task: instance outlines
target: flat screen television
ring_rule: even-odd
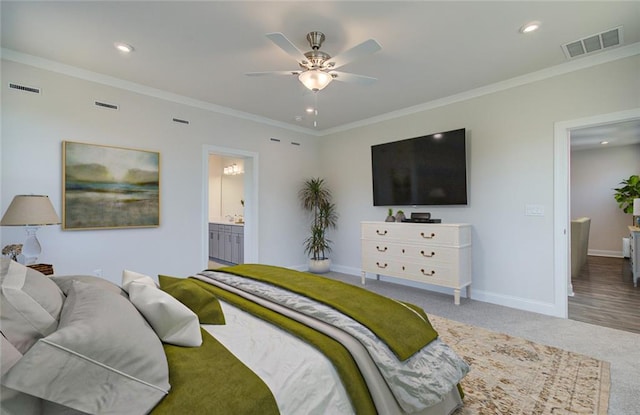
[[[373,198],[374,206],[437,205],[467,205],[466,137],[465,128],[371,146],[373,190]]]

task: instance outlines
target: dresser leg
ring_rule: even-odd
[[[460,289],[454,289],[454,304],[456,305],[460,305]]]
[[[365,285],[366,276],[366,272],[365,271],[361,271],[361,281],[362,285]]]
[[[472,286],[468,285],[466,287],[466,295],[467,299],[471,299],[471,287]]]

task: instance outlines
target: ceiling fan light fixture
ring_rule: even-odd
[[[302,72],[298,77],[301,83],[307,88],[312,91],[316,92],[321,90],[327,86],[331,82],[333,78],[329,73],[320,70],[315,69]]]

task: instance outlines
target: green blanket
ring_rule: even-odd
[[[365,382],[355,362],[347,349],[334,339],[305,325],[259,305],[223,289],[197,279],[188,278],[206,290],[214,294],[223,300],[266,321],[275,325],[306,342],[322,352],[332,363],[343,383],[356,413],[365,415],[376,414],[376,409]]]
[[[280,414],[272,393],[263,381],[207,332],[202,330],[203,343],[200,347],[194,348],[163,344],[169,367],[169,381],[171,385],[170,393],[152,410],[151,415],[198,414],[217,415],[240,414],[258,414],[271,415]]]
[[[389,346],[389,347],[401,361],[405,360],[439,336],[424,314],[421,314],[399,302],[356,286],[312,274],[274,266],[254,264],[244,264],[213,270],[250,278],[278,286],[308,297],[332,307],[359,322],[367,327]]]

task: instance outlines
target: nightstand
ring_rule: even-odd
[[[28,267],[40,272],[45,275],[50,275],[54,274],[53,266],[50,264],[30,264],[32,265],[27,265]]]

